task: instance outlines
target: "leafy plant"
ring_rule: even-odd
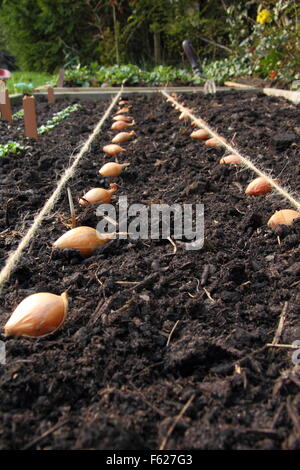
[[[22,151],[27,149],[27,147],[22,145],[17,142],[11,141],[10,140],[7,144],[1,145],[0,146],[0,157],[8,156],[9,155],[14,154],[18,154]]]
[[[255,14],[255,19],[251,18],[250,13],[253,8],[252,2],[245,2],[242,8],[239,4],[234,4],[227,8],[227,21],[230,25],[232,31],[238,31],[234,39],[230,35],[231,43],[235,45],[235,55],[231,56],[231,61],[238,60],[246,66],[247,74],[253,74],[265,78],[269,77],[277,80],[277,82],[290,83],[299,77],[300,51],[300,26],[298,20],[300,13],[300,7],[299,3],[292,0],[269,0],[260,5]],[[242,24],[246,24],[246,27],[242,28]],[[252,21],[252,25],[249,31],[249,27]]]
[[[23,118],[24,114],[24,109],[20,109],[20,110],[13,114],[12,117],[14,119],[19,119]]]
[[[51,130],[58,125],[61,121],[65,119],[72,113],[76,111],[82,107],[80,104],[75,104],[69,106],[63,110],[59,112],[54,114],[52,119],[48,120],[46,124],[39,127],[38,130],[38,134],[41,135]]]

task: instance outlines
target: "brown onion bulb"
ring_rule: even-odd
[[[241,158],[238,155],[232,154],[226,156],[221,158],[219,163],[222,164],[238,164],[242,163],[242,162]]]
[[[25,298],[16,308],[4,327],[4,336],[21,336],[38,337],[47,335],[57,330],[64,323],[68,308],[68,301],[66,292],[60,295],[44,292],[33,294]]]
[[[130,126],[133,126],[135,123],[135,121],[132,121],[131,123],[123,121],[117,121],[113,123],[111,127],[112,130],[116,130],[120,131],[124,130]]]
[[[105,164],[104,164],[99,171],[99,173],[103,176],[107,176],[116,177],[120,175],[124,168],[130,165],[130,163],[124,163],[120,164],[115,162],[109,162]]]
[[[281,210],[277,211],[272,215],[267,224],[270,227],[274,229],[277,225],[292,225],[295,219],[299,218],[300,216],[300,212],[298,212],[294,210],[288,209],[283,209],[285,210]]]
[[[124,152],[127,150],[125,149],[120,146],[116,144],[108,144],[103,147],[103,151],[109,155],[112,156],[118,155],[119,153]]]
[[[66,248],[78,250],[83,256],[90,256],[94,250],[108,242],[112,238],[107,234],[100,235],[95,228],[87,226],[81,226],[70,230],[63,234],[59,239],[54,242],[53,247],[55,248],[62,249]]]
[[[115,135],[115,136],[112,140],[112,142],[117,144],[125,142],[131,139],[137,133],[134,131],[130,131],[132,132],[121,132]]]
[[[117,191],[117,184],[115,183],[111,183],[110,186],[111,189],[98,188],[94,188],[88,191],[83,197],[79,199],[79,204],[82,206],[86,206],[90,204],[101,202],[105,204],[109,203],[113,194]]]
[[[133,118],[129,116],[121,115],[117,115],[112,118],[114,121],[118,121],[131,122],[133,121]]]
[[[257,177],[251,182],[250,182],[245,191],[246,194],[255,196],[259,195],[263,195],[271,191],[272,190],[272,186],[268,180],[266,178],[262,177]]]
[[[128,107],[123,107],[116,112],[116,115],[128,112],[131,110],[129,109],[133,107],[131,106],[126,106]]]
[[[222,146],[222,145],[219,140],[213,137],[209,139],[205,141],[204,140],[204,144],[209,147],[217,148]],[[225,142],[225,138],[221,137],[220,139],[224,142]]]
[[[193,131],[190,135],[191,137],[195,139],[204,140],[208,138],[210,134],[204,129],[198,129],[200,130]]]

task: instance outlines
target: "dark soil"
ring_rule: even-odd
[[[0,302],[1,325],[5,324],[11,312],[24,297],[37,291],[69,292],[70,307],[67,319],[62,328],[50,336],[38,339],[0,337],[6,344],[7,362],[0,366],[0,449],[160,449],[296,449],[300,449],[300,369],[292,363],[292,349],[266,347],[273,340],[284,308],[285,320],[278,343],[290,344],[300,338],[300,262],[299,253],[300,223],[272,232],[265,223],[276,209],[293,208],[275,193],[254,198],[244,196],[245,185],[255,176],[248,170],[218,164],[224,150],[209,149],[189,137],[193,126],[178,119],[178,112],[160,96],[131,98],[132,113],[137,123],[135,140],[125,144],[127,151],[119,160],[132,163],[117,180],[119,189],[114,201],[121,195],[128,197],[128,203],[143,203],[149,207],[153,203],[203,203],[205,208],[205,242],[202,250],[186,251],[184,241],[176,241],[177,253],[168,240],[114,240],[85,260],[75,250],[59,251],[52,249],[52,243],[66,230],[69,216],[67,197],[64,193],[23,256],[6,286]],[[300,183],[299,158],[299,109],[285,100],[241,92],[229,92],[213,97],[191,95],[178,98],[227,138],[232,139],[244,155],[275,176],[295,195]],[[87,104],[19,158],[1,160],[0,256],[3,264],[10,250],[14,249],[46,198],[54,189],[55,183],[76,147],[86,139],[104,108],[103,104]],[[94,186],[108,186],[109,182],[98,176],[98,169],[107,160],[101,149],[114,135],[109,118],[100,136],[95,140],[70,184],[75,199]],[[95,226],[98,220],[93,209],[84,210],[76,206],[80,224]],[[169,436],[168,431],[186,404],[186,409]]]

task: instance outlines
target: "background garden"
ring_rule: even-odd
[[[204,80],[192,74],[190,65],[183,54],[182,40],[189,39],[198,55],[202,73],[220,83],[227,79],[251,77],[276,87],[295,88],[300,77],[300,49],[299,30],[300,4],[295,0],[238,1],[214,0],[78,0],[0,0],[0,67],[16,70],[8,84],[11,92],[17,92],[16,83],[23,82],[38,85],[55,82],[59,68],[64,67],[66,71],[66,85],[82,86],[118,85],[125,81],[126,85],[157,85],[169,83],[201,84]]]

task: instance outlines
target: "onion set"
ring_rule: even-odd
[[[226,156],[221,158],[219,162],[221,164],[238,164],[242,163],[242,162],[241,158],[238,155],[232,154]]]
[[[120,131],[124,130],[130,126],[136,125],[134,119],[131,123],[123,121],[116,121],[112,124],[111,129],[114,130]]]
[[[288,209],[283,209],[285,210],[280,210],[275,212],[269,220],[267,224],[267,225],[273,229],[278,225],[288,225],[288,226],[293,224],[294,220],[300,218],[300,212],[298,212],[294,210]]]
[[[121,132],[115,135],[115,136],[112,140],[112,142],[117,144],[125,142],[131,139],[137,133],[134,131],[130,131],[132,132]]]
[[[217,148],[222,146],[222,145],[218,138],[217,140],[215,137],[213,137],[209,139],[205,141],[204,140],[204,144],[208,147]],[[224,142],[225,142],[225,138],[221,137],[219,138]]]
[[[133,107],[131,106],[126,106],[128,107],[123,107],[119,109],[116,113],[116,115],[128,112],[131,110],[129,109]]]
[[[267,179],[263,177],[256,177],[252,182],[251,181],[244,192],[248,195],[252,195],[254,196],[263,195],[271,191],[272,190],[272,186],[268,180],[269,179]]]
[[[210,134],[204,129],[198,129],[200,130],[193,131],[190,135],[193,139],[204,140],[208,138]]]
[[[124,168],[130,165],[130,163],[124,163],[120,164],[115,162],[109,162],[105,164],[104,164],[99,171],[99,173],[103,176],[109,177],[107,176],[115,177],[120,175]]]
[[[87,205],[100,202],[106,204],[110,202],[112,196],[117,190],[117,184],[115,183],[111,183],[110,186],[111,189],[98,188],[94,188],[85,193],[83,197],[79,199],[79,204],[82,206],[87,206]]]
[[[133,121],[133,118],[129,116],[121,115],[116,115],[112,118],[114,121],[118,121],[131,122]]]
[[[68,308],[68,301],[66,292],[60,295],[56,295],[48,292],[43,292],[39,293],[33,294],[25,298],[16,308],[4,327],[4,336],[20,336],[39,337],[47,335],[57,330],[64,323]]]
[[[59,249],[74,249],[79,251],[83,256],[87,257],[91,255],[95,249],[105,244],[111,240],[111,234],[99,234],[96,229],[88,226],[81,226],[70,230],[63,234],[59,239],[54,242],[53,247]]]
[[[116,144],[108,144],[103,147],[103,151],[109,155],[112,156],[118,155],[119,153],[124,152],[127,150],[125,149],[120,146]]]

